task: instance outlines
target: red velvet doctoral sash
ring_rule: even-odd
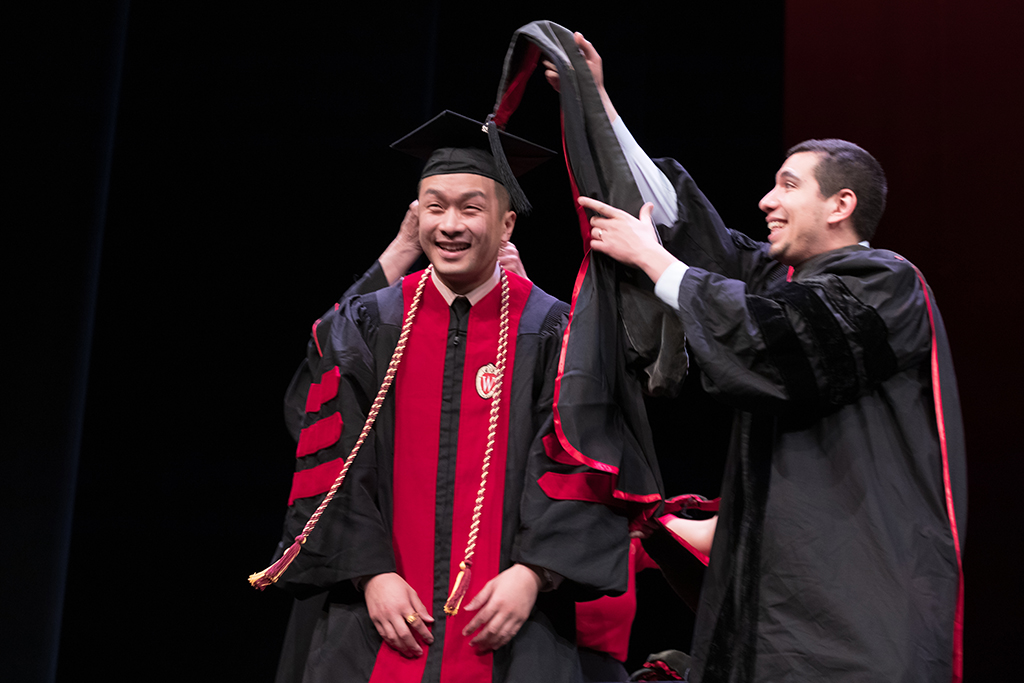
[[[501,291],[500,284],[470,309],[461,395],[450,558],[435,558],[436,496],[441,404],[450,309],[432,282],[428,281],[395,382],[395,424],[393,544],[398,570],[429,610],[434,603],[433,584],[435,562],[449,562],[449,593],[465,553],[486,445],[491,400],[482,398],[476,390],[477,369],[497,360]],[[510,391],[519,321],[532,283],[509,274],[510,293],[508,347],[496,436],[490,466],[471,580],[462,608],[457,615],[431,614],[436,619],[446,619],[441,680],[445,682],[492,681],[492,653],[478,654],[461,632],[474,615],[463,608],[499,572]],[[384,644],[378,653],[371,682],[421,681],[429,649],[423,643],[424,655],[409,660]],[[406,311],[410,305],[419,276],[407,276],[402,287]]]

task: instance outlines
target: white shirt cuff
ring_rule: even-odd
[[[655,285],[655,294],[660,299],[675,310],[679,311],[679,305],[678,301],[680,284],[688,266],[680,261],[676,261],[669,265],[659,278]]]

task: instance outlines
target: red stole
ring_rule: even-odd
[[[432,281],[428,281],[395,382],[394,520],[392,537],[398,573],[410,584],[426,607],[432,611],[435,556],[436,496],[441,403],[450,309]],[[454,498],[448,592],[440,598],[447,598],[463,560],[478,489],[486,444],[491,400],[481,398],[476,389],[476,370],[497,360],[501,293],[500,284],[470,309],[462,382]],[[499,572],[510,395],[518,326],[532,283],[510,274],[508,350],[499,417],[470,584],[463,607]],[[435,620],[446,619],[441,682],[492,681],[492,653],[479,654],[460,633],[474,615],[463,608],[456,616],[446,617],[442,611],[432,614]],[[383,643],[378,653],[371,681],[421,681],[429,647],[421,643],[425,654],[408,660]],[[404,308],[408,310],[419,279],[418,273],[403,279]]]

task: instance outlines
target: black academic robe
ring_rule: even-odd
[[[707,391],[738,408],[722,491],[721,510],[695,628],[691,681],[956,681],[962,601],[959,553],[966,522],[965,457],[959,405],[945,331],[932,294],[914,267],[895,253],[856,245],[817,255],[791,272],[767,256],[767,246],[727,230],[686,173],[673,161],[658,163],[677,186],[680,213],[677,225],[661,227],[666,246],[690,267],[679,286],[679,310],[691,354],[702,370]],[[945,447],[943,453],[932,376],[938,379]]]
[[[432,517],[433,547],[420,553],[434,557],[427,588],[417,591],[436,621],[432,627],[435,643],[427,648],[419,670],[387,669],[412,680],[469,680],[462,669],[480,664],[467,645],[454,655],[445,645],[473,616],[465,610],[447,619],[442,611],[467,541],[457,513],[459,490],[476,495],[482,452],[465,453],[460,427],[472,389],[477,367],[465,360],[474,346],[474,316],[488,304],[496,312],[500,285],[473,308],[468,321],[435,309],[440,296],[428,278],[420,311],[414,324],[407,355],[435,319],[444,316],[441,362],[433,369],[414,359],[403,365],[370,433],[338,494],[278,585],[299,595],[277,680],[366,681],[381,675],[378,654],[385,649],[353,580],[393,570],[405,575],[412,560],[397,539],[397,528]],[[497,565],[488,573],[479,548],[465,605],[493,575],[517,562],[545,568],[565,578],[557,590],[541,593],[531,616],[511,643],[495,652],[490,666],[494,681],[577,680],[580,674],[574,643],[573,598],[625,589],[625,569],[610,561],[591,561],[591,548],[602,546],[603,530],[610,525],[625,528],[625,520],[602,504],[552,500],[543,494],[536,480],[561,466],[548,456],[543,436],[551,433],[553,382],[567,306],[511,274],[514,310],[519,304],[512,375],[505,378],[502,426],[505,446],[504,477],[490,476],[487,499],[497,512],[496,524],[483,523],[480,544],[493,547]],[[351,450],[398,341],[408,294],[401,283],[373,292],[381,283],[379,268],[355,287],[366,294],[344,299],[316,323],[304,371],[300,369],[286,405],[286,419],[300,431],[297,468],[282,547],[290,544],[323,497],[324,484]],[[416,463],[401,459],[403,433],[395,427],[434,414],[439,401],[440,420],[432,444],[434,478],[409,473],[431,456],[417,457]],[[435,396],[416,409],[420,389],[410,383],[427,373],[440,384],[422,391]],[[342,422],[336,442],[326,443],[317,428],[334,420]],[[433,509],[410,507],[407,499],[429,490]],[[418,442],[426,432],[418,425],[410,439]],[[395,409],[403,399],[414,407]]]

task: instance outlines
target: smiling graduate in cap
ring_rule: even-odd
[[[486,681],[578,680],[580,673],[574,642],[574,598],[625,590],[626,568],[599,558],[609,527],[626,534],[624,519],[600,503],[551,500],[536,483],[545,473],[566,474],[575,468],[561,463],[553,430],[553,384],[568,307],[498,264],[498,250],[512,233],[517,213],[530,207],[514,178],[551,156],[549,151],[447,111],[392,146],[426,160],[417,195],[402,231],[416,236],[432,267],[397,280],[414,249],[393,250],[315,324],[303,373],[314,380],[289,393],[289,413],[299,415],[297,461],[281,550],[287,560],[254,577],[256,585],[274,581],[300,597],[289,630],[277,680]],[[322,504],[341,474],[345,476],[328,507]],[[398,366],[388,392],[388,366]],[[372,397],[387,394],[376,410]]]

